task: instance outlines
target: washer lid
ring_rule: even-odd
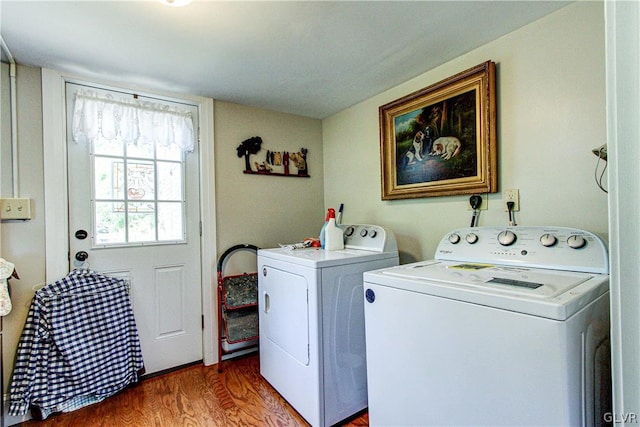
[[[426,280],[473,287],[480,290],[484,288],[489,292],[500,292],[517,295],[524,295],[535,298],[547,298],[554,297],[592,278],[592,274],[515,267],[454,261],[448,262],[418,263],[389,270],[384,272],[385,274],[421,280]]]
[[[372,283],[499,308],[560,320],[566,319],[608,289],[608,276],[574,272],[462,262],[450,261],[426,261],[365,273],[365,282]]]

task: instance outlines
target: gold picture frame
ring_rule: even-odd
[[[474,67],[408,95],[379,107],[382,184],[382,200],[389,200],[452,195],[490,193],[497,193],[497,171],[495,75],[495,62],[487,61]]]

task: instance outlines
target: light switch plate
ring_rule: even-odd
[[[0,201],[0,219],[5,220],[27,220],[31,219],[31,214],[30,199],[26,198],[2,198]]]

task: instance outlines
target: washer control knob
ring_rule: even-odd
[[[459,243],[461,238],[460,237],[457,233],[452,233],[454,234],[449,235],[448,239],[450,243],[455,244]]]
[[[465,238],[468,244],[475,244],[478,240],[478,235],[474,233],[468,233]]]
[[[497,237],[498,242],[503,246],[509,246],[513,244],[517,240],[517,236],[513,232],[509,230],[505,230],[505,231],[500,232]]]
[[[347,237],[349,237],[353,234],[355,230],[353,226],[348,226],[345,232],[345,233]]]
[[[368,233],[367,229],[362,229],[360,233],[361,238],[362,237],[366,237]]]
[[[369,234],[369,235],[371,238],[375,238],[377,235],[377,231],[375,230],[371,230]]]
[[[554,246],[557,242],[557,238],[552,234],[543,234],[540,238],[540,243],[545,247],[550,247]]]
[[[579,235],[572,235],[567,239],[567,243],[571,249],[579,249],[585,247],[587,243],[584,237]]]

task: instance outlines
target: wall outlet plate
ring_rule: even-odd
[[[517,189],[509,189],[503,191],[503,198],[504,212],[508,212],[507,202],[514,202],[514,206],[513,211],[519,211],[519,190]]]
[[[483,210],[488,210],[488,193],[483,193],[485,194],[476,194],[482,198],[482,201],[480,206],[478,210],[482,211]],[[467,198],[467,209],[468,211],[472,211],[471,204],[470,206],[469,198]]]
[[[26,198],[2,198],[0,201],[0,219],[5,220],[27,220],[31,219],[31,214],[30,199]]]

